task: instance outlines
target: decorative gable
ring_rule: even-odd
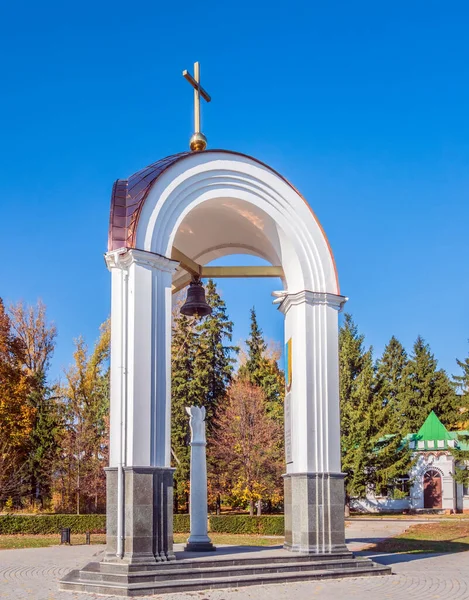
[[[417,448],[420,450],[430,450],[435,448],[444,449],[450,447],[454,447],[454,438],[441,422],[435,413],[431,411],[424,423],[414,438],[417,442]]]

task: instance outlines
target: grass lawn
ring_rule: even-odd
[[[416,524],[409,527],[407,531],[397,536],[390,538],[376,544],[371,550],[390,553],[405,552],[409,553],[414,552],[459,552],[469,550],[469,521],[459,520],[461,521],[442,521],[431,523]]]
[[[267,536],[244,534],[232,534],[212,533],[208,532],[213,544],[226,545],[257,546],[270,546],[283,545],[284,537],[282,536]],[[186,543],[189,534],[174,534],[174,543]]]
[[[60,544],[60,535],[0,535],[0,549],[37,548],[46,547]],[[212,533],[210,536],[213,543],[221,545],[226,544],[230,545],[253,546],[270,546],[283,544],[283,537],[275,536],[241,535],[223,534]],[[71,534],[71,541],[72,545],[81,545],[85,543],[85,535],[77,534]],[[91,534],[91,544],[105,544],[105,538],[104,534]],[[186,543],[189,534],[174,534],[174,543]]]

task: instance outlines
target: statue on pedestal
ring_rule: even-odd
[[[186,412],[190,417],[191,439],[190,488],[190,533],[185,550],[188,551],[210,551],[215,549],[208,535],[207,489],[206,452],[205,419],[206,412],[204,407],[191,406],[186,408]]]

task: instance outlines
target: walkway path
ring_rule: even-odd
[[[469,552],[442,555],[428,554],[397,555],[375,554],[365,553],[379,562],[392,564],[394,576],[350,579],[250,587],[237,590],[224,590],[160,596],[164,600],[273,600],[356,600],[371,597],[375,600],[469,600]],[[58,591],[57,581],[69,571],[97,558],[103,546],[84,546],[58,547],[39,549],[9,550],[0,551],[0,600],[84,600],[88,597],[103,600],[115,600],[114,597],[77,594]],[[400,532],[410,525],[407,521],[353,521],[347,528],[347,536],[350,541],[350,548],[355,550],[377,540]]]
[[[371,518],[367,519],[363,518],[351,519],[346,522],[346,534],[347,544],[350,550],[354,551],[364,550],[381,540],[392,537],[404,532],[412,525],[428,522],[424,520],[410,520],[388,518],[384,519]]]

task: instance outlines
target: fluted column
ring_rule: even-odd
[[[173,470],[170,466],[170,398],[171,276],[178,263],[156,254],[133,249],[123,249],[107,253],[106,262],[111,273],[112,291],[111,318],[111,390],[110,413],[110,466],[107,470],[107,547],[105,560],[130,563],[149,563],[172,559],[172,488]]]
[[[345,550],[344,519],[344,486],[340,460],[339,370],[338,365],[338,312],[347,299],[334,294],[303,291],[295,294],[284,293],[279,296],[280,310],[285,314],[285,340],[290,347],[289,386],[286,393],[285,406],[286,472],[284,477],[285,491],[285,547],[293,551],[312,554],[337,552]]]

